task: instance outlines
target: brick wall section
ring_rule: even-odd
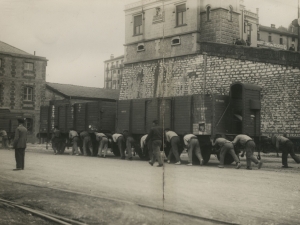
[[[45,81],[47,61],[45,58],[32,56],[0,53],[0,57],[2,60],[1,72],[0,77],[0,84],[2,84],[1,97],[1,107],[5,107],[9,108],[12,112],[16,112],[23,113],[25,118],[29,118],[33,119],[33,123],[34,127],[28,136],[28,142],[36,142],[36,135],[39,131],[39,116],[40,106],[42,102],[45,98]],[[29,86],[33,87],[33,101],[28,103],[23,101],[24,87]],[[34,63],[34,71],[28,76],[24,69],[24,62],[30,62]]]
[[[256,84],[262,87],[261,130],[263,134],[270,133],[279,133],[300,134],[300,70],[297,68],[275,64],[256,62],[245,60],[213,56],[207,56],[200,54],[195,55],[185,56],[167,59],[164,60],[164,66],[162,60],[156,60],[125,65],[123,78],[121,88],[120,99],[126,99],[147,98],[163,96],[178,96],[202,93],[203,89],[203,82],[205,67],[205,57],[207,57],[206,76],[206,89],[208,93],[228,94],[231,83],[238,81],[248,83]]]
[[[207,21],[207,17],[206,12],[201,13],[200,26],[201,24],[201,35],[200,37],[201,41],[208,41],[220,43],[225,43],[229,44],[233,43],[233,38],[235,38],[239,37],[239,16],[237,13],[233,13],[232,17],[232,21],[228,21],[228,10],[220,8],[219,9],[213,10],[211,12],[210,17],[211,17],[210,21]]]

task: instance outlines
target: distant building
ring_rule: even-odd
[[[124,56],[114,57],[112,54],[110,58],[111,59],[104,61],[104,88],[109,89],[120,89],[122,79],[124,63]]]
[[[269,27],[261,25],[260,24],[258,35],[258,41],[257,46],[260,47],[279,49],[288,50],[293,44],[295,48],[295,51],[297,51],[298,41],[297,27],[294,27],[292,24],[287,28],[281,26],[278,28],[273,24]]]
[[[0,105],[2,109],[8,109],[12,113],[20,113],[26,122],[25,125],[28,130],[28,141],[33,143],[36,139],[35,138],[39,130],[39,117],[40,107],[45,100],[45,83],[47,60],[45,57],[36,56],[28,53],[17,48],[0,41]]]
[[[119,99],[119,90],[109,90],[104,88],[88,87],[66,84],[51,83],[47,82],[46,84],[45,105],[49,105],[50,101],[63,101],[71,103],[71,104],[91,101],[108,100],[110,100],[115,101]]]

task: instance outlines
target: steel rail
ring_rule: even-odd
[[[105,197],[89,194],[84,193],[76,191],[66,190],[58,188],[51,187],[47,187],[34,184],[28,184],[20,182],[13,182],[19,184],[36,187],[59,191],[68,193],[81,195],[83,196],[87,196],[95,198],[102,199],[119,202],[125,203],[138,206],[141,207],[160,211],[174,214],[188,217],[197,219],[199,220],[212,222],[218,224],[223,224],[227,225],[231,224],[234,225],[238,225],[238,223],[236,223],[225,221],[214,219],[209,218],[196,215],[179,212],[177,211],[169,210],[165,208],[161,208],[148,205],[141,204],[124,200],[117,199]],[[78,225],[87,225],[83,223],[82,223],[78,223]],[[1,178],[8,179],[1,176],[0,177]],[[73,221],[76,222],[78,221]]]
[[[83,223],[76,221],[60,216],[59,216],[52,214],[47,213],[39,210],[35,210],[25,206],[18,204],[14,202],[10,201],[0,198],[0,202],[4,203],[6,205],[15,207],[31,213],[43,218],[50,220],[59,224],[66,225],[70,225],[74,224],[79,225],[86,225],[86,223]]]

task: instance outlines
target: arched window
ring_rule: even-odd
[[[211,7],[209,6],[208,5],[206,9],[207,21],[210,21],[210,19]]]
[[[137,46],[137,51],[145,51],[144,43],[139,43]]]
[[[229,6],[228,16],[228,20],[231,21],[232,21],[233,9],[233,7],[231,6]]]

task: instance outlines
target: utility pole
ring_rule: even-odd
[[[300,51],[300,44],[299,46],[300,42],[300,13],[299,0],[298,1],[298,15],[297,19],[298,25],[298,40],[297,47],[299,53]]]

